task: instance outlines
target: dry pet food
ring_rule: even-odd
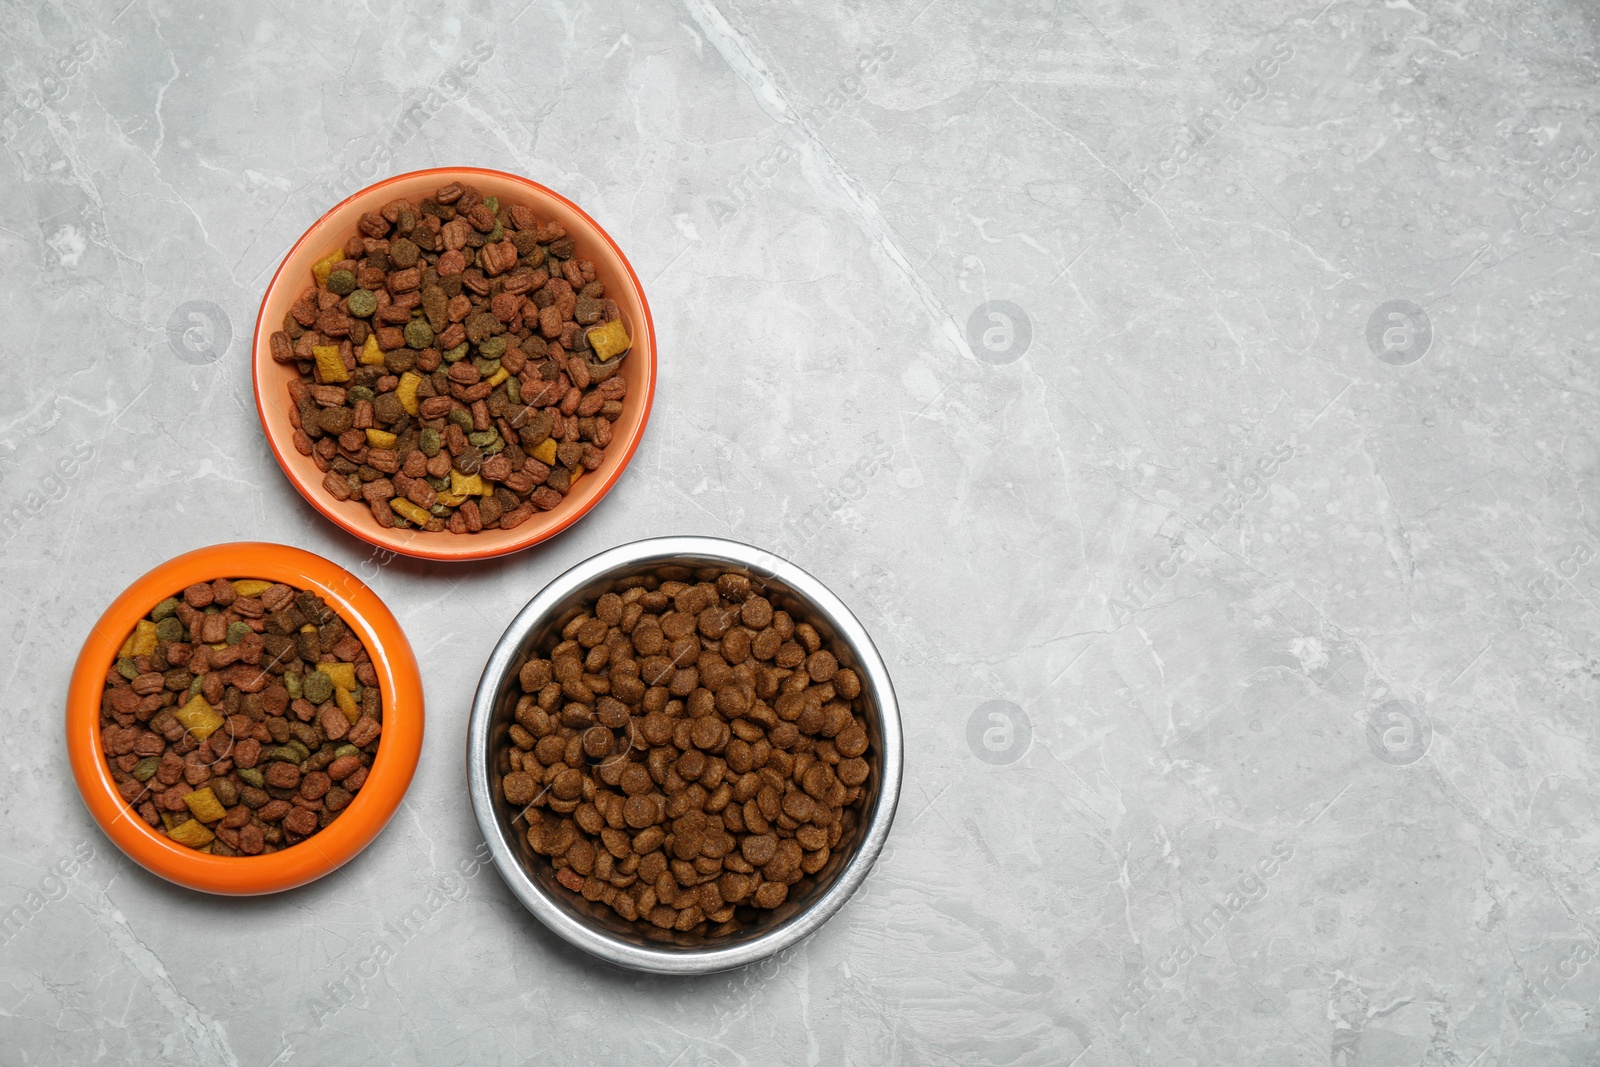
[[[106,678],[101,715],[102,747],[122,798],[157,832],[198,851],[227,856],[269,853],[294,844],[326,827],[349,805],[366,780],[381,739],[382,709],[377,675],[362,641],[315,593],[260,579],[220,579],[191,586],[157,605],[129,634]]]
[[[352,508],[369,508],[379,525],[463,534],[514,528],[537,512],[555,509],[584,475],[599,468],[628,390],[618,371],[632,343],[617,307],[562,225],[453,181],[417,203],[401,198],[363,216],[345,246],[313,265],[313,278],[271,338],[271,355],[300,372],[289,388],[295,447],[326,473],[323,489]]]
[[[836,657],[812,626],[774,608],[743,573],[681,570],[667,576],[626,578],[567,624],[549,658],[531,658],[520,669],[521,696],[510,728],[509,772],[500,779],[505,800],[527,820],[527,839],[533,851],[551,858],[560,884],[592,901],[602,901],[624,918],[665,929],[721,934],[740,927],[739,908],[774,909],[783,904],[796,881],[821,870],[857,827],[864,786],[872,772],[867,729],[853,707],[862,683]]]

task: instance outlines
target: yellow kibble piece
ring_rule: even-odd
[[[488,378],[483,380],[491,387],[498,386],[510,376],[510,372],[503,366]]]
[[[180,814],[163,811],[161,811],[160,816],[163,822],[165,829],[169,831],[180,825],[184,822],[191,820]]]
[[[417,390],[421,383],[421,377],[414,372],[406,371],[401,377],[396,389],[396,394],[404,410],[411,415],[417,415],[419,411],[419,402],[417,398]]]
[[[237,580],[232,583],[237,597],[257,597],[272,587],[274,583],[264,580],[252,579],[250,580]]]
[[[361,707],[357,705],[351,692],[342,688],[335,688],[335,698],[337,705],[353,726],[358,721],[361,715]]]
[[[317,669],[331,678],[335,687],[352,692],[356,686],[355,670],[353,664],[340,662],[330,664],[326,663],[318,665]]]
[[[458,495],[447,493],[441,493],[437,495],[437,502],[448,507],[457,507],[468,499],[467,494]]]
[[[183,800],[196,820],[207,823],[221,820],[226,814],[226,810],[211,788],[207,787],[184,795]]]
[[[168,835],[170,839],[188,847],[198,849],[211,843],[216,836],[197,819],[191,819],[168,831]]]
[[[129,657],[152,654],[156,649],[158,644],[155,624],[146,619],[141,619],[120,650],[119,655],[123,657]]]
[[[397,436],[390,432],[372,428],[368,428],[365,432],[368,444],[373,447],[383,449],[392,449],[397,441]]]
[[[312,347],[318,375],[324,383],[338,383],[350,381],[350,374],[341,357],[339,347],[330,345]]]
[[[301,627],[299,632],[306,633],[318,633],[317,628],[315,625],[308,622]]]
[[[428,511],[403,498],[395,498],[390,501],[391,508],[403,518],[418,525],[423,525],[433,517]]]
[[[184,706],[173,713],[178,722],[192,735],[198,740],[204,740],[224,724],[224,717],[215,710],[201,694],[196,693]]]
[[[475,473],[470,475],[464,474],[453,468],[450,472],[450,492],[451,496],[484,495],[493,489],[487,489],[480,475]]]
[[[585,473],[587,473],[586,469],[581,467],[573,471],[569,480],[569,492],[571,487],[576,486]]]
[[[346,258],[343,249],[339,249],[330,253],[312,265],[312,272],[318,285],[325,285],[335,266]]]
[[[385,364],[385,360],[382,352],[377,343],[375,334],[369,333],[358,358],[360,364],[376,366]]]
[[[616,319],[602,325],[590,328],[586,334],[590,346],[601,361],[606,361],[627,351],[632,345],[621,319]]]
[[[532,454],[536,459],[547,466],[554,464],[557,453],[557,444],[553,438],[548,438],[533,449]]]

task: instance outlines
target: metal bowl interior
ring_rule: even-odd
[[[766,957],[809,935],[827,921],[860,885],[886,840],[899,797],[904,746],[897,704],[886,668],[863,627],[836,596],[807,572],[773,554],[741,543],[708,537],[669,537],[630,543],[592,557],[553,580],[516,617],[491,654],[475,696],[469,729],[467,758],[470,793],[477,819],[501,876],[528,909],[561,938],[615,965],[656,973],[698,974],[738,967]],[[530,654],[546,653],[560,641],[560,630],[590,601],[627,576],[646,575],[684,580],[699,568],[743,571],[777,607],[813,625],[844,666],[854,669],[863,683],[855,708],[867,727],[871,769],[852,841],[841,841],[824,868],[791,887],[787,902],[730,934],[714,937],[657,930],[624,921],[605,904],[587,901],[558,883],[549,860],[533,852],[526,840],[527,821],[503,797],[499,782],[509,769],[509,730],[520,691],[518,672]]]

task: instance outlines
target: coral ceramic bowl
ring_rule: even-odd
[[[624,254],[608,234],[577,205],[538,183],[509,173],[469,167],[445,167],[397,175],[359,191],[328,211],[294,244],[266,290],[254,335],[253,370],[257,408],[269,443],[286,476],[310,504],[336,525],[372,544],[407,556],[448,561],[484,559],[518,551],[558,534],[584,516],[616,484],[639,444],[650,412],[656,378],[656,345],[649,308],[641,284]],[[528,205],[542,220],[557,220],[574,240],[581,256],[591,259],[608,297],[616,301],[633,344],[618,374],[628,383],[627,396],[600,468],[583,478],[555,509],[537,513],[513,529],[464,534],[383,528],[359,503],[337,501],[323,487],[324,473],[294,446],[287,386],[298,375],[294,365],[274,362],[270,353],[270,339],[299,295],[313,283],[312,264],[339,248],[356,232],[360,216],[400,197],[420,201],[453,180],[469,184],[507,204]]]
[[[419,758],[424,726],[423,690],[415,657],[397,621],[377,596],[355,576],[319,556],[285,545],[245,542],[207,547],[172,559],[144,575],[118,597],[94,625],[81,650],[69,686],[65,723],[70,763],[83,800],[103,832],[130,858],[158,876],[192,889],[223,895],[260,895],[294,888],[331,873],[366,847],[388,823],[409,786]],[[219,578],[262,578],[316,592],[361,639],[377,670],[383,706],[383,734],[369,776],[349,806],[327,827],[294,846],[259,856],[215,856],[190,849],[156,833],[121,799],[103,754],[100,735],[101,694],[120,647],[139,619],[167,597],[181,594],[187,586]]]

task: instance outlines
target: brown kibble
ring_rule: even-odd
[[[337,781],[341,781],[359,769],[361,765],[358,756],[344,756],[336,759],[325,769],[331,778]]]
[[[842,756],[849,757],[859,757],[868,749],[868,740],[864,729],[859,724],[853,724],[839,733],[834,740],[835,747]]]
[[[343,711],[337,707],[329,707],[321,712],[318,717],[318,723],[327,739],[336,742],[344,738],[350,730],[350,724],[349,720]]]
[[[551,791],[558,800],[575,800],[581,795],[584,777],[582,772],[571,768],[557,772],[551,786]]]
[[[348,259],[303,293],[270,343],[276,364],[296,372],[287,385],[296,450],[313,458],[326,477],[322,488],[337,508],[363,508],[383,528],[417,524],[419,513],[395,513],[388,501],[403,500],[442,514],[426,516],[415,536],[425,539],[474,535],[487,530],[511,530],[539,512],[561,508],[578,472],[599,470],[628,400],[627,380],[613,370],[593,372],[584,326],[609,324],[620,316],[575,238],[554,222],[538,222],[530,206],[507,203],[496,213],[465,183],[453,183],[418,206],[399,201],[355,219],[342,252]],[[499,443],[529,450],[553,438],[563,455],[557,471],[509,449],[488,455],[455,439],[465,427],[415,426],[451,415],[459,407],[472,412],[471,432],[498,431]],[[494,482],[495,496],[437,499],[422,477],[445,478],[453,468]],[[369,495],[351,476],[344,463],[394,476],[403,468],[407,478]],[[494,359],[513,377],[498,389],[481,379],[481,364]],[[368,430],[396,437],[369,443]],[[443,362],[444,353],[459,349],[465,357]],[[489,239],[505,222],[503,238]],[[433,434],[446,438],[435,450]]]
[[[107,690],[102,731],[118,785],[143,820],[181,845],[210,847],[216,856],[253,856],[297,843],[331,823],[365,779],[381,728],[382,698],[371,660],[361,642],[317,593],[247,577],[222,577],[197,583],[145,619],[134,635],[136,675],[128,682],[117,676]],[[326,659],[351,665],[366,718],[366,756],[334,759],[329,752],[349,730],[349,718],[330,702],[293,701],[279,677],[289,669],[304,680],[308,669]],[[343,389],[318,386],[300,395],[317,403],[337,403]],[[187,798],[197,790],[207,797],[191,818]],[[150,726],[126,726],[116,715],[131,715]],[[201,821],[212,826],[214,840],[197,831]],[[185,821],[195,825],[173,835]],[[143,759],[145,771],[131,775]]]
[[[265,779],[268,785],[287,789],[298,788],[301,778],[301,771],[293,764],[280,761],[270,763],[265,774]]]
[[[508,803],[519,806],[523,806],[533,801],[539,791],[539,784],[532,775],[524,771],[517,771],[506,775],[502,782],[503,792]]]
[[[328,791],[332,784],[330,776],[322,771],[311,771],[303,777],[300,787],[300,795],[310,801],[320,800]]]
[[[740,847],[741,854],[748,863],[758,867],[770,862],[776,853],[778,841],[776,837],[768,833],[750,835],[744,838]]]
[[[863,759],[857,757],[843,760],[837,765],[837,774],[839,779],[845,786],[853,788],[864,783],[868,777],[870,772],[869,764]]]
[[[296,807],[283,817],[283,824],[284,828],[302,836],[310,835],[318,829],[318,819],[315,812],[302,808]]]
[[[699,856],[704,841],[703,837],[698,831],[690,830],[678,834],[674,837],[672,851],[676,858],[687,861]]]
[[[832,679],[838,670],[838,662],[831,652],[823,649],[819,649],[808,656],[806,662],[806,668],[812,680],[818,683],[826,682]]]
[[[603,726],[595,726],[586,730],[582,736],[582,744],[584,753],[590,760],[600,760],[611,754],[614,739],[610,730]]]
[[[728,726],[715,716],[705,716],[694,721],[691,731],[692,742],[696,748],[707,750],[716,750],[726,743],[728,736]]]
[[[741,574],[687,571],[624,581],[589,600],[562,629],[558,644],[520,666],[523,691],[507,747],[512,770],[502,780],[508,804],[519,807],[544,790],[550,798],[528,833],[530,847],[553,858],[562,883],[628,920],[684,932],[710,921],[718,932],[737,930],[736,904],[775,909],[787,900],[790,886],[824,869],[835,851],[850,848],[859,825],[870,743],[851,703],[860,692],[858,676],[840,667],[834,650],[811,623],[777,610]],[[547,431],[558,443],[556,477],[588,454],[568,445],[593,439],[581,419],[576,437],[557,420]],[[538,407],[558,403],[567,384],[558,379]]]
[[[742,604],[740,611],[741,619],[745,625],[755,630],[762,630],[771,623],[773,616],[773,610],[769,601],[764,597],[758,595],[747,598]]]
[[[381,731],[381,725],[376,719],[369,717],[363,717],[351,728],[347,736],[348,742],[360,748],[364,748],[377,739]]]
[[[658,811],[655,802],[646,796],[637,795],[628,797],[624,804],[624,817],[628,826],[635,829],[641,829],[651,826],[657,821]]]
[[[631,763],[622,771],[622,791],[632,797],[648,792],[654,787],[654,783],[650,780],[650,772],[646,770],[642,764]]]

